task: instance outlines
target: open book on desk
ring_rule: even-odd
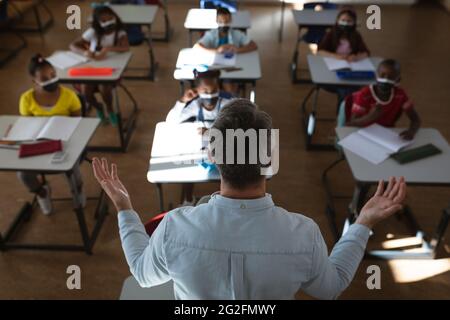
[[[349,62],[345,60],[337,59],[328,57],[324,57],[324,59],[325,63],[330,71],[335,71],[339,70],[348,69],[352,71],[375,71],[375,67],[372,62],[369,58],[365,58],[358,61],[353,62]]]
[[[67,141],[69,140],[81,121],[81,117],[71,117],[56,116],[52,117],[19,117],[2,140],[19,142],[22,141],[51,140],[58,140]]]
[[[55,53],[46,59],[49,62],[55,67],[62,70],[70,68],[89,61],[90,59],[79,54],[69,51],[60,51]]]
[[[151,157],[167,157],[201,153],[204,148],[207,144],[207,141],[204,141],[202,136],[199,132],[199,128],[204,126],[198,122],[177,124],[177,123],[160,122],[156,126],[151,153]]]
[[[384,161],[392,154],[411,144],[413,141],[407,141],[401,138],[398,133],[377,124],[374,124],[366,128],[361,129],[347,136],[339,141],[339,145],[374,164],[378,164]]]

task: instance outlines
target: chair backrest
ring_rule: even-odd
[[[145,228],[146,232],[149,236],[151,236],[158,226],[166,214],[168,212],[164,212],[162,213],[157,215],[151,219],[145,224]]]
[[[351,112],[353,104],[353,94],[348,94],[345,98],[341,103],[339,107],[339,110],[337,120],[337,127],[343,127],[351,117]]]
[[[322,39],[326,33],[327,27],[323,27],[317,26],[319,27],[309,27],[306,33],[304,34],[302,38],[304,42],[319,44]],[[310,2],[304,4],[304,9],[309,9],[313,10],[316,6],[320,5],[321,6],[323,10],[337,9],[337,4],[328,2]]]

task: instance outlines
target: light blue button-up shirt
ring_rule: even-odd
[[[369,235],[369,228],[359,224],[353,224],[335,246],[330,256],[318,226],[314,221],[300,214],[291,213],[279,207],[275,206],[270,195],[255,200],[240,200],[227,198],[215,193],[208,203],[193,207],[184,207],[173,210],[167,214],[151,237],[147,235],[138,215],[133,211],[121,211],[118,218],[123,249],[132,274],[142,287],[149,287],[173,280],[176,299],[293,299],[297,291],[301,290],[314,297],[324,299],[335,299],[350,283],[363,256]]]

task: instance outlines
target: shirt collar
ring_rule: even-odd
[[[266,193],[265,197],[260,198],[256,199],[234,199],[225,197],[220,195],[218,191],[211,196],[209,203],[214,206],[226,207],[231,209],[252,210],[257,210],[266,209],[274,206],[274,204],[271,195]]]

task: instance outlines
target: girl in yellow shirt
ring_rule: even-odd
[[[81,116],[81,103],[74,91],[59,85],[55,68],[39,54],[32,57],[29,66],[29,73],[32,78],[33,87],[21,95],[19,109],[22,116]],[[50,185],[38,180],[38,173],[25,172],[18,172],[18,177],[22,181],[29,191],[36,194],[38,203],[43,213],[47,215],[52,212],[51,193]],[[86,198],[82,190],[82,181],[78,163],[74,169],[74,176],[79,194],[78,198],[73,200],[76,206],[85,206]]]

